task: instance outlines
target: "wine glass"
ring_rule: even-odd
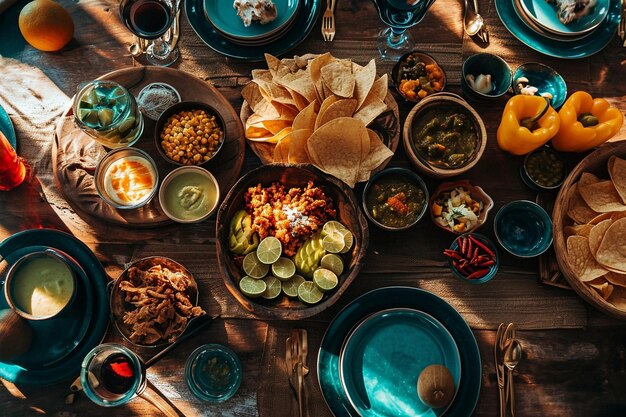
[[[381,31],[378,36],[377,43],[381,57],[385,60],[397,60],[405,53],[413,49],[415,43],[411,38],[410,34],[406,32],[407,29],[419,23],[425,15],[429,7],[433,4],[435,0],[373,0],[375,4],[381,20],[390,27]]]
[[[176,0],[122,0],[119,7],[120,17],[130,31],[140,38],[154,41],[146,50],[146,58],[151,65],[162,66],[168,66],[174,63],[179,57],[179,53],[177,48],[172,49],[169,44],[161,38],[168,30],[174,21],[176,14]]]

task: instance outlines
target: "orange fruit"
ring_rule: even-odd
[[[51,0],[34,0],[26,5],[20,12],[18,23],[21,32],[27,42],[33,47],[42,51],[57,51],[61,49],[72,39],[74,31],[74,23],[69,13],[59,4]]]

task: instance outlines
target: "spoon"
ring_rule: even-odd
[[[514,399],[513,376],[513,371],[520,361],[522,357],[522,347],[520,343],[517,339],[512,339],[508,346],[506,348],[504,353],[504,357],[503,361],[508,370],[509,394],[509,400],[511,415],[513,417],[515,417],[515,403]]]
[[[471,37],[477,34],[481,30],[484,25],[484,21],[481,15],[477,14],[475,11],[470,9],[468,4],[468,0],[464,0],[465,9],[464,20],[464,29],[467,35]]]

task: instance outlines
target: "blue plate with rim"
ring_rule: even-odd
[[[520,0],[520,4],[525,14],[538,25],[545,30],[552,33],[563,36],[578,36],[590,32],[599,26],[608,14],[610,0],[597,0],[593,10],[588,14],[566,25],[558,19],[556,5],[549,3],[545,0]]]
[[[274,0],[277,12],[277,17],[271,22],[264,24],[254,21],[248,27],[244,26],[242,19],[238,16],[235,8],[225,6],[223,0],[203,0],[205,16],[216,29],[228,37],[244,40],[253,40],[268,37],[286,27],[295,16],[299,5],[299,0]]]
[[[418,377],[427,366],[435,364],[443,365],[450,370],[454,380],[454,386],[458,388],[461,375],[461,366],[458,348],[451,334],[438,320],[419,310],[403,308],[394,308],[375,313],[364,320],[353,330],[346,340],[340,355],[340,371],[343,387],[352,406],[364,417],[383,417],[409,414],[414,417],[434,417],[442,415],[448,407],[435,410],[423,403],[416,394]]]
[[[16,149],[16,136],[14,128],[11,120],[6,111],[0,105],[0,130],[5,136],[14,149]]]
[[[592,34],[570,41],[559,41],[555,39],[549,39],[534,31],[521,20],[516,11],[513,0],[495,0],[496,10],[500,19],[509,32],[530,48],[547,55],[559,58],[576,59],[588,57],[604,49],[611,41],[617,29],[620,19],[620,0],[611,0],[607,16]]]
[[[307,37],[319,17],[321,0],[302,0],[292,26],[278,39],[262,47],[241,45],[233,42],[222,35],[208,22],[204,14],[203,0],[184,0],[185,13],[192,28],[202,41],[218,53],[230,57],[255,62],[264,60],[264,52],[277,56],[284,54],[298,45]]]
[[[481,360],[476,340],[471,330],[459,313],[445,301],[432,293],[417,288],[407,287],[387,287],[371,291],[361,296],[345,307],[330,324],[323,338],[318,356],[317,367],[319,384],[324,398],[335,417],[360,417],[359,412],[353,407],[341,384],[339,359],[345,339],[364,318],[384,310],[395,309],[410,309],[417,310],[431,316],[449,331],[459,351],[461,372],[460,380],[455,398],[445,414],[457,417],[467,417],[471,416],[477,403],[481,385]]]
[[[85,292],[88,285],[92,287],[91,318],[87,329],[81,341],[75,342],[76,337],[72,338],[70,346],[74,345],[73,349],[60,360],[56,360],[50,366],[36,366],[30,362],[28,367],[15,364],[0,362],[0,377],[18,385],[31,386],[51,385],[66,380],[72,379],[79,375],[81,363],[86,354],[94,347],[100,343],[104,336],[109,322],[109,308],[107,288],[108,278],[101,264],[91,250],[82,242],[71,235],[60,231],[49,229],[36,229],[19,232],[0,242],[0,259],[9,264],[30,251],[38,250],[42,247],[50,247],[66,253],[78,263],[88,278],[90,284],[84,283]],[[57,328],[57,333],[66,339],[66,328]]]

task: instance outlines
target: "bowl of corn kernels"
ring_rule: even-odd
[[[163,112],[156,123],[155,132],[156,147],[165,160],[176,165],[190,165],[203,166],[214,158],[221,148],[226,137],[225,123],[217,110],[205,103],[188,101],[184,101],[173,105]]]

